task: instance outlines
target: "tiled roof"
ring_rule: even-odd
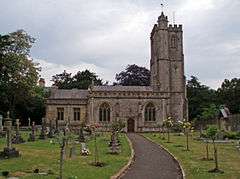
[[[87,99],[89,93],[88,90],[71,89],[70,90],[62,89],[52,89],[51,92],[49,99]]]
[[[123,86],[118,85],[114,86],[94,86],[92,87],[92,91],[153,91],[152,87],[150,86]]]

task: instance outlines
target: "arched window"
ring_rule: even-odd
[[[149,103],[145,108],[145,121],[156,121],[156,111],[155,106],[151,103]]]
[[[106,122],[104,121],[108,121],[109,123],[110,119],[110,107],[107,103],[103,103],[103,105],[102,103],[99,109],[99,121]]]

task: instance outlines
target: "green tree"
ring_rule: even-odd
[[[14,118],[16,114],[16,105],[19,104],[24,103],[26,99],[34,93],[34,88],[37,84],[38,78],[38,73],[40,70],[37,63],[36,65],[30,57],[30,49],[35,40],[35,39],[30,36],[23,30],[19,30],[8,35],[0,36],[0,76],[0,106],[3,106],[3,112],[10,111],[12,117]]]
[[[84,71],[80,71],[76,73],[73,77],[71,73],[67,73],[65,70],[63,73],[54,75],[51,80],[55,83],[53,85],[57,86],[60,89],[71,89],[75,88],[80,89],[88,89],[88,88],[94,81],[94,85],[103,85],[102,79],[98,78],[98,77],[95,73],[88,71],[90,70],[86,70]]]
[[[53,77],[52,75],[52,80],[50,80],[54,82],[53,85],[58,87],[60,89],[72,89],[72,80],[71,73],[67,73],[65,69],[63,72],[64,73],[54,75]]]
[[[132,65],[128,65],[126,69],[118,74],[117,73],[115,78],[117,82],[115,84],[119,85],[128,86],[149,86],[150,84],[150,71],[144,67],[142,67],[138,66],[134,64]]]
[[[201,121],[200,126],[200,136],[202,133],[204,120],[205,121],[213,119],[216,119],[217,116],[219,111],[216,105],[214,104],[209,104],[209,106],[204,107],[200,110],[202,111],[200,115],[199,116],[199,117]]]
[[[240,113],[240,78],[234,78],[230,80],[226,79],[225,79],[223,83],[222,83],[220,88],[218,88],[217,93],[218,98],[220,103],[228,106],[231,113]]]
[[[218,132],[218,128],[216,126],[212,125],[213,126],[209,126],[207,130],[207,137],[211,139],[213,144],[214,149],[214,153],[215,167],[212,171],[211,169],[210,172],[221,172],[223,171],[219,170],[218,164],[218,160],[217,149],[215,142]]]
[[[182,129],[186,137],[186,150],[189,151],[189,133],[192,132],[193,128],[191,123],[188,121],[184,119],[182,120],[184,121],[179,121],[177,122],[181,125],[180,126]]]
[[[166,118],[168,119],[163,120],[163,125],[166,129],[167,127],[167,142],[170,143],[170,131],[173,126],[173,119],[170,117]]]
[[[203,85],[199,82],[198,78],[194,76],[191,76],[191,78],[187,83],[187,94],[189,110],[189,119],[198,119],[202,112],[204,108],[209,106],[210,104],[215,103],[213,104],[218,104],[218,102],[216,96],[216,91],[212,89],[211,89],[207,86]]]

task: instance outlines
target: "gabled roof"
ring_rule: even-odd
[[[72,89],[68,90],[64,89],[51,89],[51,93],[49,99],[87,99],[87,98],[89,94],[88,90]]]

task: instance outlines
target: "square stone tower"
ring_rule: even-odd
[[[162,12],[158,19],[158,23],[154,25],[153,29],[151,33],[151,59],[150,63],[151,77],[151,85],[155,92],[167,93],[168,98],[166,99],[167,111],[167,115],[172,117],[176,120],[182,120],[183,118],[187,118],[187,110],[186,89],[184,71],[184,66],[183,43],[183,36],[182,25],[168,25],[168,19],[166,15]]]

